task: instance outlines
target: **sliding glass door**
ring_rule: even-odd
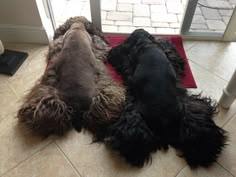
[[[52,20],[55,27],[61,24],[68,18],[72,16],[80,15],[84,16],[90,20],[105,32],[112,33],[130,33],[135,29],[141,27],[154,34],[181,34],[184,38],[202,40],[235,41],[236,23],[235,0],[172,0],[174,1],[166,0],[44,0],[47,1]]]
[[[183,21],[181,28],[181,34],[186,38],[202,40],[208,40],[231,41],[235,41],[236,23],[236,18],[235,5],[236,1],[219,0],[189,0],[188,4],[186,7],[185,13]]]

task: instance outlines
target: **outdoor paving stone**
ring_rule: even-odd
[[[118,31],[119,32],[128,33],[132,33],[136,28],[137,27],[131,26],[119,26]]]
[[[150,18],[146,17],[134,17],[133,20],[133,25],[136,26],[146,26],[144,27],[149,26],[151,25],[151,23]]]
[[[101,17],[102,19],[106,19],[107,13],[106,11],[101,11]]]
[[[102,31],[105,32],[117,32],[118,30],[118,26],[110,25],[102,25]]]
[[[224,1],[222,0],[207,0],[207,4],[212,7],[223,8],[221,7],[226,8],[232,8],[232,7],[231,3],[225,0]]]
[[[155,5],[153,4],[165,5],[165,0],[142,0],[142,3],[145,4],[150,4]]]
[[[111,30],[112,32],[117,31],[127,32],[136,27],[142,26],[146,28],[149,27],[153,32],[153,28],[157,31],[161,32],[164,29],[158,30],[156,28],[172,28],[169,32],[178,31],[180,28],[183,19],[183,15],[186,4],[189,0],[101,0],[101,12],[102,24],[106,31]],[[191,30],[199,30],[220,31],[224,30],[232,14],[233,10],[219,10],[202,7],[198,5],[195,11],[195,13],[192,21]],[[233,8],[236,3],[236,0],[199,0],[200,3],[211,6],[216,7],[229,8]],[[87,10],[83,7],[79,15],[85,15],[81,12],[85,10],[90,11],[89,9]],[[82,2],[88,2],[88,0],[79,0]],[[64,22],[57,19],[57,22]],[[206,20],[208,21],[206,24]]]
[[[122,26],[132,26],[134,24],[132,22],[126,21],[117,21],[116,20],[115,25]]]
[[[136,4],[141,3],[141,0],[118,0],[119,3],[123,3]]]
[[[220,15],[225,16],[229,16],[230,18],[231,14],[232,16],[233,10],[219,10]]]
[[[102,20],[102,24],[109,25],[114,25],[115,22],[111,20]]]
[[[182,22],[183,20],[183,14],[179,14],[177,15],[178,21],[178,22]]]
[[[183,0],[181,1],[183,5],[186,5],[188,1],[189,0]]]
[[[205,24],[205,20],[203,16],[201,15],[194,15],[193,18],[192,23],[196,23]]]
[[[207,25],[209,29],[216,30],[223,30],[227,27],[226,26],[223,21],[219,20],[206,20]]]
[[[175,34],[180,34],[180,28],[175,28],[174,31],[175,29]]]
[[[173,28],[180,28],[180,23],[170,23],[170,27]]]
[[[167,13],[167,10],[165,5],[150,5],[151,9],[151,13],[161,13],[164,12],[162,13]]]
[[[170,13],[175,13],[176,14],[183,13],[183,7],[182,3],[178,2],[166,2],[167,12]]]
[[[156,28],[156,33],[159,34],[175,34],[175,30],[170,28]]]
[[[190,31],[197,32],[213,32],[211,31],[216,32],[214,30],[204,29],[190,29]]]
[[[181,0],[166,0],[166,2],[177,2],[182,3]]]
[[[205,19],[210,20],[220,20],[221,18],[220,14],[219,14],[218,10],[214,9],[204,8],[206,7],[201,7],[202,13],[205,18]]]
[[[195,14],[198,15],[202,15],[202,11],[201,11],[200,7],[197,7],[195,11]]]
[[[110,11],[116,10],[117,0],[101,0],[101,10],[105,10]]]
[[[191,24],[191,27],[189,28],[194,29],[208,29],[206,24]]]
[[[131,4],[117,4],[117,11],[121,11],[132,12],[133,9],[133,5]]]
[[[177,22],[178,20],[177,21],[177,16],[173,14],[169,14],[157,13],[152,13],[151,16],[151,20],[155,22]]]
[[[230,19],[230,17],[222,17],[224,23],[227,25]]]
[[[113,11],[111,12],[107,12],[107,20],[113,20],[128,21],[132,21],[132,13],[130,12],[119,12]]]
[[[236,0],[229,0],[229,2],[235,5],[236,4]]]
[[[136,28],[139,29],[143,29],[152,34],[154,34],[156,32],[155,28],[150,27],[146,27],[140,26]]]
[[[152,27],[157,27],[162,28],[160,27],[166,28],[164,27],[169,27],[169,24],[167,23],[162,23],[154,22],[153,24],[152,22]]]
[[[150,10],[149,5],[144,4],[140,5],[139,4],[135,4],[133,8],[134,8],[133,11],[134,12],[134,16],[149,17],[150,15]]]

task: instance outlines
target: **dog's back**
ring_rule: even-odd
[[[137,63],[136,69],[134,73],[134,86],[136,87],[134,90],[141,101],[146,105],[161,106],[169,106],[164,104],[168,101],[172,101],[165,98],[173,99],[172,100],[176,98],[175,91],[175,74],[171,65],[164,54],[161,50],[155,47],[150,46],[142,51],[142,53],[137,55],[138,65]]]
[[[90,104],[95,93],[95,85],[96,75],[98,72],[95,61],[95,57],[92,51],[91,42],[92,42],[89,35],[85,30],[82,24],[76,24],[64,35],[64,44],[61,52],[58,57],[58,61],[54,67],[56,68],[57,74],[59,81],[57,88],[62,93],[65,100],[70,105],[75,109],[87,109]]]
[[[178,130],[176,125],[179,124],[181,114],[179,109],[178,104],[176,93],[176,76],[173,68],[163,51],[149,43],[143,46],[137,54],[137,64],[133,79],[133,89],[135,93],[135,97],[137,98],[137,108],[143,116],[147,124],[156,135],[160,136],[160,140],[163,147],[166,147],[170,140],[169,139],[178,134]]]

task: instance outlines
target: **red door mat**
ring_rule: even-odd
[[[173,36],[160,36],[162,37],[170,40],[175,46],[182,57],[185,61],[186,64],[185,69],[186,76],[184,77],[182,81],[183,85],[187,88],[196,88],[197,86],[192,74],[185,52],[183,46],[182,37],[177,35]],[[106,35],[106,37],[110,43],[111,46],[114,47],[118,45],[122,42],[127,38],[127,36],[115,35]],[[111,74],[114,79],[120,82],[122,82],[122,81],[121,77],[117,74],[112,66],[108,64],[106,64],[106,65],[109,70]]]

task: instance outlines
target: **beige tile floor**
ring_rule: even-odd
[[[21,99],[43,72],[45,67],[45,54],[47,50],[47,46],[43,45],[23,44],[8,43],[5,48],[29,52],[29,56],[23,65],[13,77],[0,75],[0,160],[0,176],[7,177],[100,177],[231,177],[236,176],[236,103],[227,111],[222,109],[219,114],[215,119],[218,125],[222,126],[229,131],[230,139],[229,145],[215,164],[210,169],[199,168],[193,171],[186,165],[185,161],[177,156],[175,150],[171,149],[167,152],[158,152],[153,155],[152,165],[148,165],[141,169],[137,169],[126,164],[115,154],[107,150],[103,144],[91,144],[91,137],[87,132],[79,133],[72,131],[62,138],[56,137],[50,137],[45,140],[34,137],[28,132],[21,128],[14,117],[18,108]],[[185,41],[184,45],[195,78],[198,85],[198,89],[190,89],[191,92],[198,92],[203,91],[203,94],[209,95],[218,100],[232,73],[236,67],[236,43],[230,43]]]

